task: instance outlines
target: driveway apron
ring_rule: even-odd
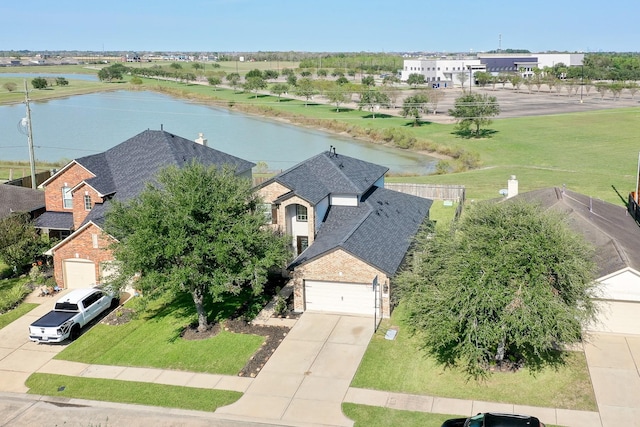
[[[305,312],[298,321],[256,377],[243,396],[234,404],[220,408],[215,412],[231,417],[242,419],[266,419],[277,421],[283,425],[309,425],[352,426],[354,422],[343,415],[340,405],[344,399],[374,330],[374,318],[322,313]]]
[[[632,426],[640,426],[640,336],[604,334],[592,334],[585,346],[585,353],[596,399],[603,427]]]

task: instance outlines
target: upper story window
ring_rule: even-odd
[[[92,209],[91,196],[89,195],[84,195],[84,206],[85,210],[89,211]]]
[[[65,186],[62,187],[62,192],[63,208],[69,209],[73,208],[73,203],[71,189],[72,188]]]
[[[306,207],[302,205],[296,205],[296,217],[297,221],[301,222],[305,222],[308,221],[308,216]]]
[[[269,224],[277,224],[277,207],[278,206],[267,203],[260,205],[261,210],[262,210],[265,217],[266,222]]]

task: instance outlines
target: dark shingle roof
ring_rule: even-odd
[[[73,227],[73,216],[72,212],[64,212],[46,211],[35,220],[35,226],[39,228],[47,228],[59,230],[71,230]]]
[[[77,159],[75,161],[97,176],[86,181],[104,195],[116,193],[116,197],[121,200],[137,196],[147,183],[152,181],[159,170],[169,165],[182,166],[194,160],[198,161],[208,166],[213,165],[217,166],[228,165],[235,168],[237,173],[241,174],[251,169],[255,164],[164,131],[157,131],[147,130],[102,153]]]
[[[147,130],[102,153],[84,157],[74,160],[96,176],[85,181],[104,196],[109,196],[122,201],[135,197],[144,189],[146,184],[153,182],[158,172],[163,168],[171,165],[182,166],[196,160],[208,166],[221,166],[226,165],[235,168],[237,174],[245,173],[252,168],[255,164],[164,131],[157,131]],[[92,221],[99,225],[103,224],[106,207],[97,203],[84,222]]]
[[[341,248],[369,264],[384,271],[387,275],[394,275],[400,266],[415,234],[428,215],[432,200],[422,198],[382,188],[373,187],[364,196],[358,207],[342,206],[331,206],[327,214],[326,220],[322,225],[313,243],[291,264],[290,269],[307,262],[337,248]]]
[[[43,191],[10,185],[2,184],[0,187],[0,219],[7,217],[13,212],[21,212],[30,213],[44,207],[45,205],[45,196]]]
[[[596,260],[598,267],[598,277],[603,277],[627,267],[640,271],[640,228],[631,217],[625,208],[572,191],[555,188],[548,188],[520,194],[513,198],[539,203],[543,209],[561,211],[567,214],[569,219],[569,226],[575,231],[582,234],[596,249]]]
[[[314,205],[330,194],[356,194],[360,195],[365,192],[388,171],[387,167],[374,164],[350,157],[328,152],[324,152],[294,166],[261,185],[262,188],[272,182],[278,182],[291,189],[293,193]]]

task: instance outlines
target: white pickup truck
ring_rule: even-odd
[[[119,300],[107,294],[99,288],[76,289],[63,296],[56,302],[53,310],[34,322],[29,327],[29,340],[40,343],[60,342],[66,339],[75,340],[80,334],[81,328],[110,308],[117,306]]]

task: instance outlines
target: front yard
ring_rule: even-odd
[[[94,364],[158,368],[231,375],[237,375],[242,369],[249,359],[261,346],[265,337],[254,335],[233,333],[223,329],[215,336],[205,339],[185,339],[181,336],[187,327],[195,321],[195,310],[189,296],[185,295],[173,301],[154,301],[143,311],[142,299],[133,298],[124,308],[136,310],[138,315],[119,325],[98,324],[55,357],[59,359]],[[210,319],[224,320],[235,312],[241,299],[210,306]]]
[[[391,319],[383,322],[371,341],[351,386],[355,387],[454,398],[508,403],[532,406],[597,411],[594,393],[592,388],[584,354],[580,352],[572,353],[568,365],[557,371],[548,368],[534,375],[525,368],[518,372],[494,373],[487,380],[480,382],[468,380],[464,373],[456,369],[446,369],[438,365],[420,350],[420,342],[410,335],[404,323],[402,305],[394,311]],[[399,331],[394,341],[384,339],[385,333],[391,326],[397,326]]]

